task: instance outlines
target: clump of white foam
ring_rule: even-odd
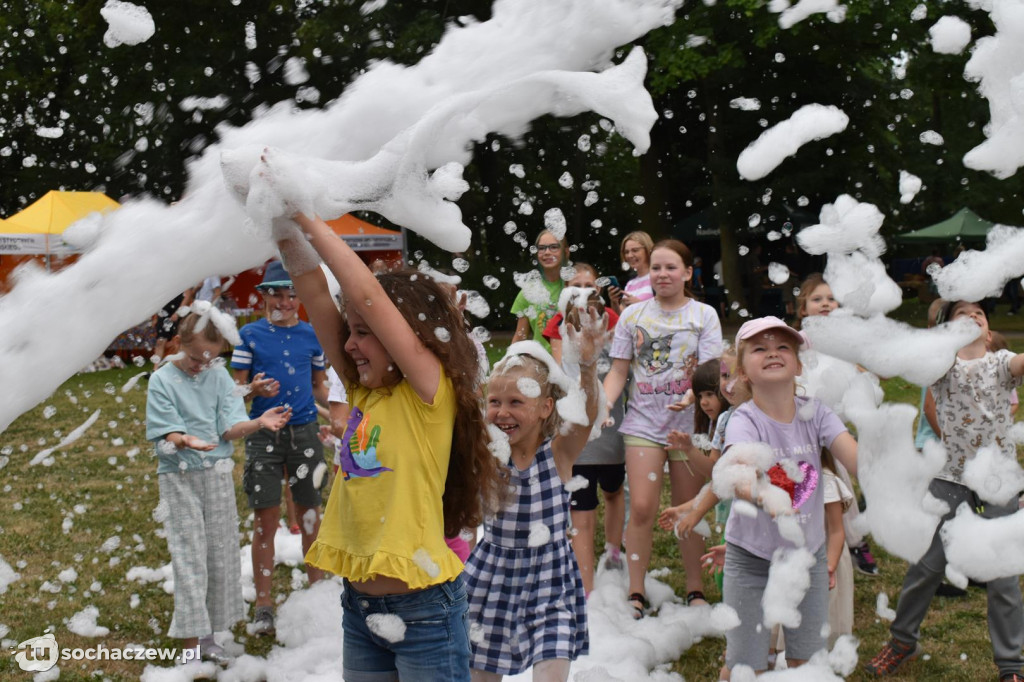
[[[960,54],[971,41],[971,27],[967,22],[957,16],[943,16],[928,30],[929,41],[933,50],[940,54]]]
[[[551,530],[545,523],[538,521],[531,524],[529,532],[528,543],[528,547],[538,547],[548,543],[551,539]]]
[[[106,4],[100,10],[102,17],[108,24],[108,29],[103,37],[104,45],[112,48],[123,44],[128,45],[135,45],[146,41],[155,34],[155,24],[148,10],[142,6],[116,0],[107,0]]]
[[[366,616],[366,625],[374,634],[389,642],[394,643],[403,641],[405,637],[407,626],[400,616],[393,614],[387,614],[375,613]]]
[[[508,464],[511,454],[511,450],[507,435],[493,424],[487,423],[487,429],[489,437],[488,448],[493,456],[503,464]]]
[[[37,453],[29,463],[30,467],[40,464],[48,465],[53,463],[51,455],[55,451],[61,449],[77,441],[99,418],[101,410],[97,409],[84,422],[69,433],[55,446],[50,448],[46,448]]]
[[[859,315],[868,317],[889,312],[899,307],[903,303],[902,289],[888,276],[885,264],[879,258],[869,256],[860,251],[848,254],[830,254],[823,275],[830,287],[835,298],[844,307]]]
[[[1024,545],[1020,542],[1024,529],[1024,511],[1019,511],[1009,516],[993,519],[987,519],[977,515],[965,503],[959,507],[954,518],[944,523],[940,532],[948,563],[958,573],[982,582],[986,582],[1001,577],[1014,576],[1024,573]]]
[[[1024,164],[1024,22],[1020,17],[1021,10],[1019,2],[999,0],[984,4],[996,29],[995,35],[981,38],[976,43],[964,72],[965,79],[979,83],[978,91],[989,101],[990,123],[984,127],[986,140],[965,154],[963,161],[965,166],[977,170],[985,170],[1002,179],[1009,178]]]
[[[809,571],[816,563],[815,556],[808,550],[802,547],[793,549],[779,549],[775,551],[770,565],[768,578],[762,598],[763,622],[766,627],[771,628],[777,624],[792,628],[798,627],[802,621],[799,606],[811,584]]]
[[[789,0],[771,0],[768,5],[769,12],[780,13],[778,21],[780,28],[787,29],[815,14],[823,13],[832,23],[841,23],[845,19],[847,7],[836,0],[798,0],[794,6]]]
[[[929,493],[930,482],[942,468],[946,460],[945,449],[939,441],[931,440],[919,454],[914,445],[913,423],[918,411],[911,405],[886,403],[877,409],[870,407],[847,410],[847,415],[856,427],[858,438],[857,477],[868,503],[866,510],[859,517],[869,528],[874,540],[890,552],[912,563],[920,559],[929,546],[940,518],[948,510]]]
[[[849,311],[840,309],[827,316],[814,316],[803,319],[803,329],[812,341],[813,347],[821,352],[862,366],[880,376],[887,377],[901,376],[911,382],[921,386],[931,385],[940,378],[952,367],[957,352],[977,338],[980,330],[973,322],[958,320],[928,329],[921,329],[877,315],[867,319],[855,316]]]
[[[1020,491],[1024,490],[1024,471],[1016,460],[1005,455],[1000,448],[989,445],[980,447],[975,455],[965,463],[963,474],[963,483],[975,491],[983,500],[1000,505],[1005,505],[1017,498]]]
[[[20,574],[15,571],[7,561],[0,555],[0,596],[7,592],[9,585],[10,585],[20,579]]]
[[[589,479],[580,475],[575,475],[567,482],[564,485],[565,490],[569,493],[589,487]]]
[[[979,301],[989,296],[999,296],[1007,281],[1024,276],[1024,230],[996,224],[986,235],[986,247],[984,251],[970,250],[964,251],[955,261],[940,269],[933,277],[941,297],[950,300]]]
[[[896,615],[895,611],[889,606],[889,599],[887,593],[881,592],[877,595],[876,604],[876,614],[880,619],[892,622]]]
[[[874,204],[858,201],[850,195],[842,194],[833,203],[824,205],[819,214],[819,224],[803,229],[797,236],[797,243],[806,252],[813,255],[837,253],[847,254],[859,250],[870,256],[881,256],[885,250],[885,242],[878,233],[884,221],[884,216]]]
[[[820,140],[845,130],[849,122],[849,117],[837,107],[830,105],[810,104],[802,107],[788,119],[779,123],[765,131],[738,156],[737,169],[744,180],[758,180],[765,177],[788,157],[794,156],[803,145],[815,140]]]
[[[433,559],[427,550],[421,547],[414,552],[412,558],[419,568],[432,578],[436,578],[440,573],[440,567]]]
[[[110,632],[109,628],[97,625],[97,619],[99,616],[99,611],[97,607],[93,606],[87,606],[82,610],[74,614],[69,620],[67,624],[68,630],[78,635],[85,637],[102,637],[108,635]]]
[[[921,190],[923,185],[921,178],[905,170],[901,170],[899,184],[900,202],[903,204],[910,204]]]

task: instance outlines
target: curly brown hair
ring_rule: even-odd
[[[451,538],[466,528],[474,528],[482,524],[484,517],[500,510],[508,496],[508,472],[488,449],[489,438],[479,396],[481,373],[477,348],[469,334],[467,321],[446,290],[428,274],[408,268],[376,275],[378,281],[422,343],[440,362],[453,386],[456,408],[451,451],[443,495],[444,533]],[[345,378],[352,383],[359,383],[359,377],[351,360],[343,368]],[[340,341],[343,353],[350,331],[344,321]],[[396,368],[391,386],[401,381],[404,375]]]

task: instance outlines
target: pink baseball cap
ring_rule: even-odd
[[[776,329],[790,335],[797,343],[798,347],[810,347],[810,343],[807,337],[803,333],[796,330],[791,327],[782,320],[773,316],[766,316],[749,320],[742,325],[736,335],[736,341],[737,345],[742,340],[746,340],[763,332]]]

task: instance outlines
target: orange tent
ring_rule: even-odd
[[[365,263],[371,265],[379,261],[388,267],[400,266],[405,260],[405,233],[377,226],[348,214],[334,220],[327,221],[335,233],[357,252]],[[256,309],[261,305],[255,286],[261,282],[264,267],[260,266],[238,274],[236,278],[224,295],[231,298],[239,309]],[[238,322],[249,321],[244,318]]]

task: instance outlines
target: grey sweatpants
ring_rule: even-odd
[[[179,638],[200,637],[230,628],[244,616],[244,605],[240,583],[241,571],[238,521],[234,482],[230,467],[218,466],[202,470],[160,474],[158,480],[161,501],[166,502],[169,513],[165,522],[166,538],[171,558],[174,577],[174,610],[168,636]]]
[[[976,507],[979,503],[977,496],[966,486],[935,478],[929,488],[932,495],[949,505],[950,510],[942,519],[934,534],[930,547],[918,562],[910,566],[903,584],[896,611],[896,617],[889,629],[893,637],[903,643],[915,644],[920,636],[920,627],[936,591],[944,576],[947,562],[939,531],[945,521],[953,518],[959,505],[964,502]],[[999,669],[1000,676],[1021,671],[1023,661],[1021,653],[1024,646],[1024,610],[1018,576],[1011,576],[987,582],[988,624],[995,662]],[[998,518],[1015,513],[1018,507],[1015,499],[1010,505],[1002,506],[985,503],[980,515],[986,518]]]

